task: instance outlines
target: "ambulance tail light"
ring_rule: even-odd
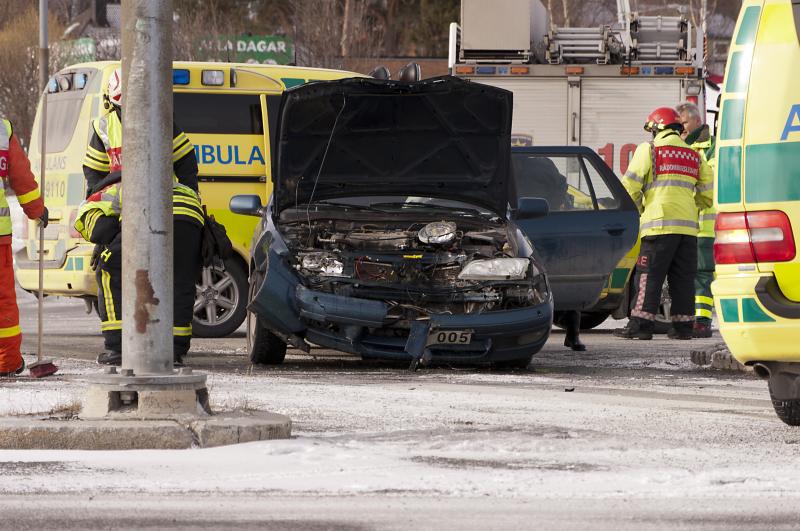
[[[715,225],[715,233],[714,254],[716,263],[723,264],[781,262],[793,260],[796,255],[796,248],[790,222],[788,217],[783,211],[759,211],[746,213],[719,213]]]

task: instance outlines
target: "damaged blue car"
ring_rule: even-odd
[[[254,364],[281,364],[288,346],[308,351],[312,344],[358,355],[365,359],[404,360],[413,367],[431,363],[487,363],[497,366],[526,367],[548,339],[553,319],[553,294],[542,260],[522,226],[538,231],[534,222],[548,217],[548,201],[542,197],[518,197],[514,180],[511,147],[512,94],[505,90],[444,76],[411,84],[360,78],[312,83],[285,91],[273,137],[272,198],[265,208],[257,196],[234,196],[229,206],[234,213],[261,216],[252,247],[247,327],[248,351]],[[580,250],[549,233],[548,254],[555,260],[568,256],[592,271],[563,276],[565,290],[580,284],[583,294],[578,306],[594,304],[610,271],[636,238],[635,208],[630,200],[621,207],[600,207],[588,189],[589,207],[626,219],[616,225],[619,251],[606,250],[606,242],[581,241]],[[584,147],[567,152],[523,152],[520,167],[542,168],[528,160],[539,157],[566,182],[569,169],[581,168],[598,163]],[[616,181],[616,193],[628,197],[607,167],[604,178]],[[588,231],[593,235],[599,219],[593,220]],[[516,179],[537,178],[519,174]]]

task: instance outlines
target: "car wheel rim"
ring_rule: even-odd
[[[196,294],[194,306],[194,316],[195,322],[207,326],[218,326],[224,324],[232,317],[239,302],[239,292],[238,287],[234,279],[227,271],[220,267],[215,266],[203,268],[202,273],[202,280],[200,284],[196,284]]]

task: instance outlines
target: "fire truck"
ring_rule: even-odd
[[[674,106],[683,101],[692,101],[705,110],[703,31],[679,12],[672,16],[647,16],[631,11],[628,0],[617,0],[617,20],[612,23],[590,27],[560,27],[553,24],[549,12],[539,0],[461,0],[460,23],[450,24],[449,64],[450,74],[513,91],[514,97],[512,144],[519,146],[549,146],[582,145],[594,149],[618,176],[623,176],[638,144],[650,140],[643,128],[644,120],[655,107]],[[621,319],[628,314],[630,291],[628,285],[638,250],[638,244],[620,263],[611,276],[598,304],[583,315],[583,326],[590,329],[611,314]],[[669,301],[665,298],[662,318],[669,318]]]

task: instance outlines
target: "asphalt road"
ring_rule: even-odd
[[[435,368],[409,374],[403,365],[368,362],[316,348],[310,355],[291,351],[284,366],[267,369],[249,366],[243,332],[226,339],[194,340],[188,365],[208,372],[212,404],[216,410],[265,409],[289,415],[295,423],[293,440],[255,443],[235,449],[190,450],[165,454],[136,452],[0,453],[0,528],[29,529],[325,529],[797,529],[800,525],[800,430],[785,426],[774,416],[765,385],[750,374],[718,371],[691,365],[688,351],[718,344],[720,337],[683,343],[660,337],[650,342],[620,341],[610,335],[613,322],[583,337],[590,351],[576,354],[562,347],[563,333],[558,330],[527,370],[493,371],[486,368]],[[90,362],[103,347],[96,317],[84,314],[79,301],[47,300],[45,352],[62,360],[67,376],[57,382],[66,401],[71,398],[71,375],[95,371]],[[35,331],[35,303],[29,298],[21,301],[23,331]],[[22,350],[33,353],[35,335],[27,334]],[[35,382],[43,390],[56,383]]]

